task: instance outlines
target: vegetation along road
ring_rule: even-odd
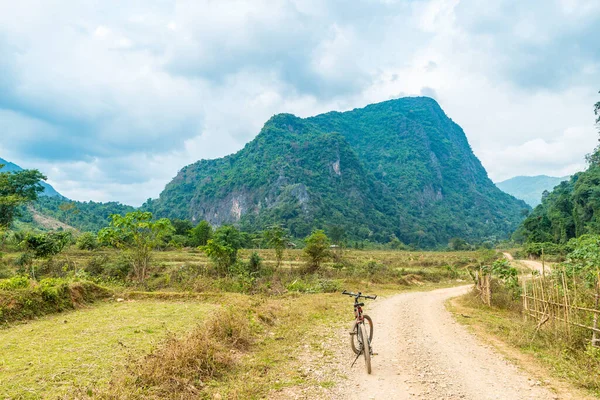
[[[355,399],[504,399],[508,400],[535,399],[555,399],[559,397],[532,379],[489,347],[482,344],[461,325],[456,322],[444,306],[448,299],[464,294],[470,290],[471,286],[461,286],[427,292],[415,292],[399,294],[383,300],[378,300],[367,305],[368,312],[375,322],[374,351],[379,354],[373,358],[373,375],[366,375],[362,364],[347,370],[349,379],[333,397]]]

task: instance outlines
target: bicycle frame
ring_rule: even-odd
[[[355,318],[358,323],[362,323],[364,322],[362,306],[364,304],[358,302],[358,298],[355,298],[354,308],[354,312]]]

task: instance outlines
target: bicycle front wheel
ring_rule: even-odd
[[[367,327],[365,323],[360,324],[360,328],[362,343],[362,350],[364,357],[366,366],[367,374],[371,374],[372,371],[371,366],[371,348],[370,343],[368,337],[369,332]]]
[[[360,345],[358,337],[359,324],[355,322],[353,324],[353,328],[350,335],[350,343],[353,351],[357,356],[360,352]],[[373,335],[373,324],[372,320],[368,315],[364,314],[363,317],[364,324],[367,325],[369,343],[372,343]]]

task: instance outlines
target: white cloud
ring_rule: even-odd
[[[600,19],[600,2],[588,0],[533,1],[529,2],[461,0],[395,1],[236,0],[229,2],[179,0],[151,3],[142,1],[86,3],[57,0],[41,5],[35,0],[0,1],[0,156],[28,167],[37,167],[46,172],[57,189],[70,197],[83,200],[119,200],[137,205],[158,193],[180,168],[201,158],[215,158],[238,150],[258,133],[263,123],[275,113],[288,112],[304,117],[334,109],[345,110],[404,95],[434,94],[448,115],[463,127],[473,148],[493,179],[539,173],[564,175],[584,166],[582,157],[596,145],[591,106],[597,99],[600,65],[597,36]]]

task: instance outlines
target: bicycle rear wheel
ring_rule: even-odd
[[[371,366],[371,348],[370,343],[368,337],[368,329],[364,322],[363,324],[360,324],[360,328],[362,343],[362,350],[364,357],[366,366],[367,374],[371,374],[372,371]]]
[[[360,344],[358,341],[358,323],[354,322],[352,330],[350,336],[350,343],[353,351],[357,356],[360,352]],[[369,325],[367,330],[369,334],[368,339],[369,337],[369,343],[371,343],[373,338],[373,324],[372,320],[368,315],[364,314],[363,316],[364,324]]]

